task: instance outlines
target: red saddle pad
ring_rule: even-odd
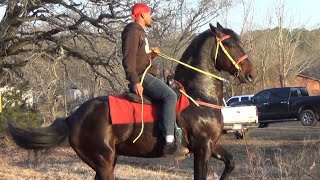
[[[111,120],[112,124],[127,124],[140,123],[142,122],[141,115],[142,109],[142,105],[139,103],[132,102],[128,100],[121,94],[120,95],[110,96],[109,97],[109,103]],[[153,122],[157,119],[158,115],[158,107],[155,105],[145,105],[144,103],[144,110],[143,117],[144,122]],[[178,100],[176,106],[176,113],[178,114],[184,110],[185,108],[189,106],[189,101],[187,97],[182,94]]]

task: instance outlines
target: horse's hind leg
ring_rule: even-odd
[[[96,126],[92,129],[96,130],[87,129],[83,128],[82,132],[76,130],[72,132],[70,138],[69,136],[69,141],[71,146],[75,151],[80,158],[96,172],[95,180],[115,180],[114,172],[114,168],[116,159],[115,142],[115,138],[112,133],[112,127],[96,121],[90,121],[92,122],[91,126]],[[103,129],[98,129],[99,124]]]
[[[107,164],[96,166],[98,167],[94,170],[96,171],[95,180],[114,180],[115,178],[114,174],[114,170],[116,158],[116,156],[112,156],[114,157],[109,157],[106,163]]]
[[[102,148],[106,151],[104,152],[100,152],[99,157],[95,157],[94,161],[98,161],[97,165],[95,169],[96,173],[95,178],[95,180],[114,180],[115,178],[114,173],[114,169],[116,162],[116,158],[117,160],[114,149],[113,147],[113,152],[111,152],[109,148]]]
[[[212,154],[213,157],[222,161],[225,163],[225,167],[223,173],[220,178],[221,180],[228,179],[230,174],[234,168],[235,167],[235,163],[232,154],[225,150],[221,145],[217,144],[213,147]]]
[[[195,142],[195,147],[193,151],[194,153],[194,179],[197,180],[202,180],[207,179],[207,175],[209,159],[211,158],[211,154],[210,142],[206,142],[209,140],[204,140],[198,139],[196,143]]]
[[[99,144],[101,145],[94,144],[90,144],[90,148],[81,148],[78,146],[73,147],[78,156],[96,172],[95,179],[96,180],[114,180],[115,178],[114,173],[114,169],[116,162],[115,146],[114,143],[110,143],[106,144]]]

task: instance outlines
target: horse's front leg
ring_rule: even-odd
[[[216,143],[213,147],[212,152],[212,156],[215,158],[224,162],[225,166],[223,173],[220,179],[222,180],[229,179],[230,174],[235,167],[235,163],[232,154],[225,150],[221,145],[217,144]]]
[[[210,158],[212,154],[211,147],[211,141],[209,140],[203,140],[197,139],[194,148],[193,153],[194,151],[194,179],[197,180],[203,180],[207,179],[208,163]]]

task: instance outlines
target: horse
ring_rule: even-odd
[[[27,149],[42,149],[56,146],[68,139],[70,145],[79,157],[96,172],[95,179],[100,180],[111,180],[115,179],[114,170],[117,160],[118,155],[137,157],[152,158],[163,157],[164,138],[160,135],[161,133],[157,123],[145,123],[144,127],[144,131],[139,139],[133,144],[134,139],[138,134],[143,125],[140,123],[128,124],[111,124],[108,96],[92,98],[81,105],[74,113],[62,120],[57,120],[50,126],[46,128],[25,129],[16,127],[11,123],[8,123],[9,130],[15,142],[20,146]],[[216,27],[210,24],[209,29],[199,34],[194,38],[181,57],[182,62],[211,73],[219,73],[222,71],[226,71],[241,83],[248,83],[253,81],[252,71],[253,67],[242,47],[239,37],[233,30],[222,27],[218,22]],[[194,156],[194,179],[199,180],[207,179],[207,175],[209,159],[213,157],[224,162],[225,167],[220,179],[228,179],[235,166],[235,163],[232,155],[220,145],[217,142],[223,133],[223,118],[220,110],[204,106],[199,107],[190,102],[190,105],[177,115],[176,122],[183,132],[186,139],[186,146]],[[222,105],[223,87],[222,81],[205,75],[179,64],[176,68],[174,78],[184,86],[186,92],[195,99],[214,104]],[[236,64],[229,58],[237,60]],[[218,44],[222,44],[223,48]]]

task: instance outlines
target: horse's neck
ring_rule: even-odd
[[[223,89],[223,83],[219,80],[208,76],[201,73],[185,67],[181,65],[178,65],[175,74],[175,79],[183,84],[186,90],[187,94],[189,94],[192,98],[206,102],[222,105]],[[196,57],[191,53],[187,52],[195,52],[199,49],[192,49],[192,47],[188,48],[182,57],[182,61],[183,61],[195,67],[219,76],[220,72],[216,69],[211,57],[214,53],[212,52],[212,48],[209,44],[204,44],[199,53]],[[206,41],[205,43],[210,43],[210,41]]]
[[[223,85],[221,81],[219,80],[213,79],[205,75],[204,75],[193,76],[195,77],[191,80],[187,81],[186,86],[186,91],[189,95],[195,99],[205,102],[212,103],[218,105],[222,105],[223,89]]]

